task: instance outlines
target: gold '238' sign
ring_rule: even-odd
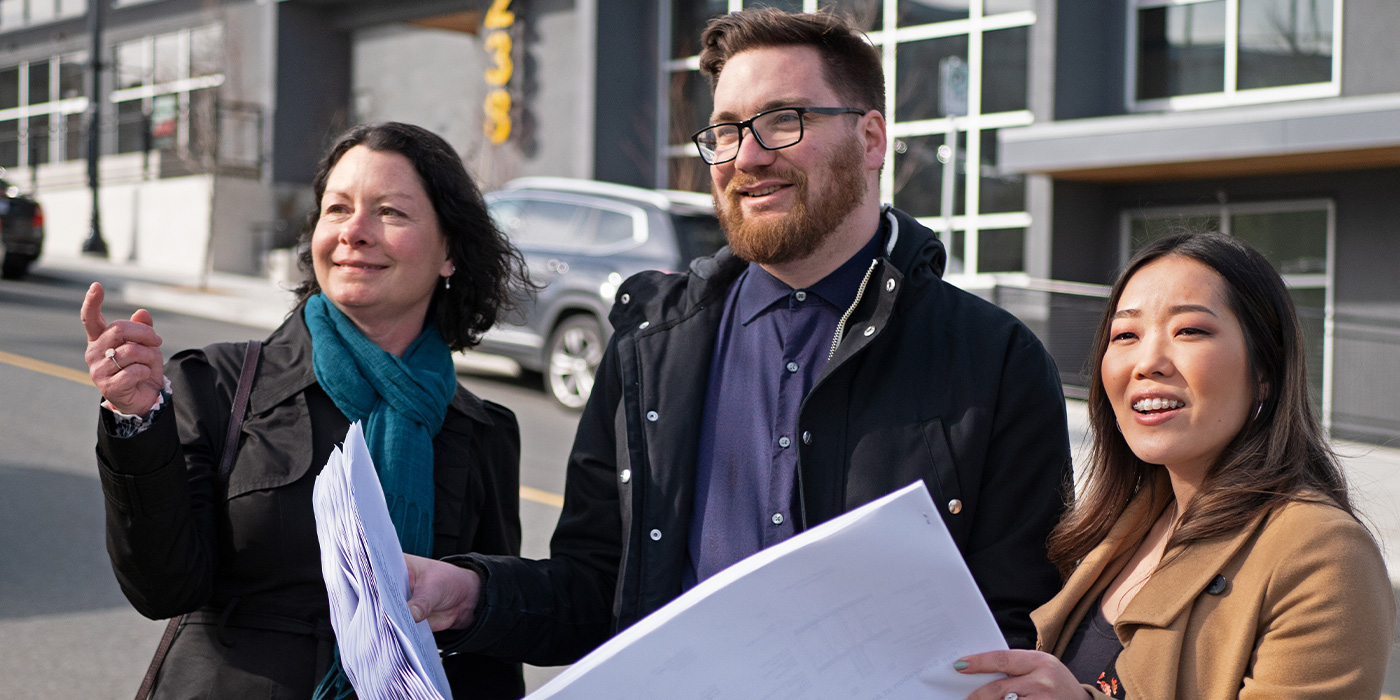
[[[494,0],[483,19],[483,25],[488,31],[483,42],[489,56],[490,64],[484,74],[485,81],[491,88],[485,97],[483,107],[485,115],[483,126],[484,134],[492,144],[503,144],[510,136],[512,127],[510,115],[512,104],[511,96],[506,87],[513,74],[512,39],[507,30],[515,24],[515,14],[509,10],[510,0]]]

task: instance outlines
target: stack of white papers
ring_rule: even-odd
[[[999,673],[969,676],[954,672],[953,663],[964,655],[1008,648],[923,483],[918,482],[758,553],[713,576],[611,640],[530,696],[530,700],[598,699],[831,698],[835,699],[964,698],[976,688],[1003,677]]]
[[[428,622],[414,623],[407,604],[409,596],[408,574],[402,551],[359,421],[351,425],[342,449],[337,447],[314,483],[313,500],[323,575],[329,593],[331,620],[338,644],[341,663],[359,698],[366,700],[397,698],[450,700],[450,688]]]

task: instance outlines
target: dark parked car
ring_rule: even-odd
[[[711,254],[726,244],[709,196],[696,193],[648,190],[615,184],[559,178],[522,178],[508,183],[502,190],[485,195],[494,220],[525,255],[532,279],[543,286],[537,297],[485,334],[480,351],[511,357],[525,369],[543,373],[546,390],[563,406],[578,409],[585,404],[591,392],[594,374],[612,330],[606,320],[619,284],[632,274],[649,269],[683,271],[693,258]]]
[[[15,279],[23,276],[31,264],[41,255],[44,236],[42,207],[35,200],[19,193],[19,188],[0,178],[0,243],[3,247],[3,261],[0,265],[0,273],[7,279]]]

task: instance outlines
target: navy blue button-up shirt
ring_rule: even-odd
[[[800,436],[798,409],[826,363],[837,323],[853,302],[871,261],[881,255],[882,236],[877,231],[863,248],[832,273],[808,288],[795,290],[752,262],[728,290],[712,357],[697,460],[692,522],[689,534],[689,568],[683,580],[686,588],[754,553],[794,534],[793,508]]]

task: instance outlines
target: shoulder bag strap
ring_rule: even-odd
[[[252,340],[248,344],[235,395],[219,469],[219,482],[225,483],[231,471],[245,414],[262,341]],[[169,651],[177,632],[186,616],[170,618],[134,700],[147,700],[153,690],[155,679]]]
[[[238,445],[241,427],[245,414],[262,342],[255,340],[250,340],[247,345],[245,356],[231,412],[219,469],[219,482],[226,482],[231,472]]]

